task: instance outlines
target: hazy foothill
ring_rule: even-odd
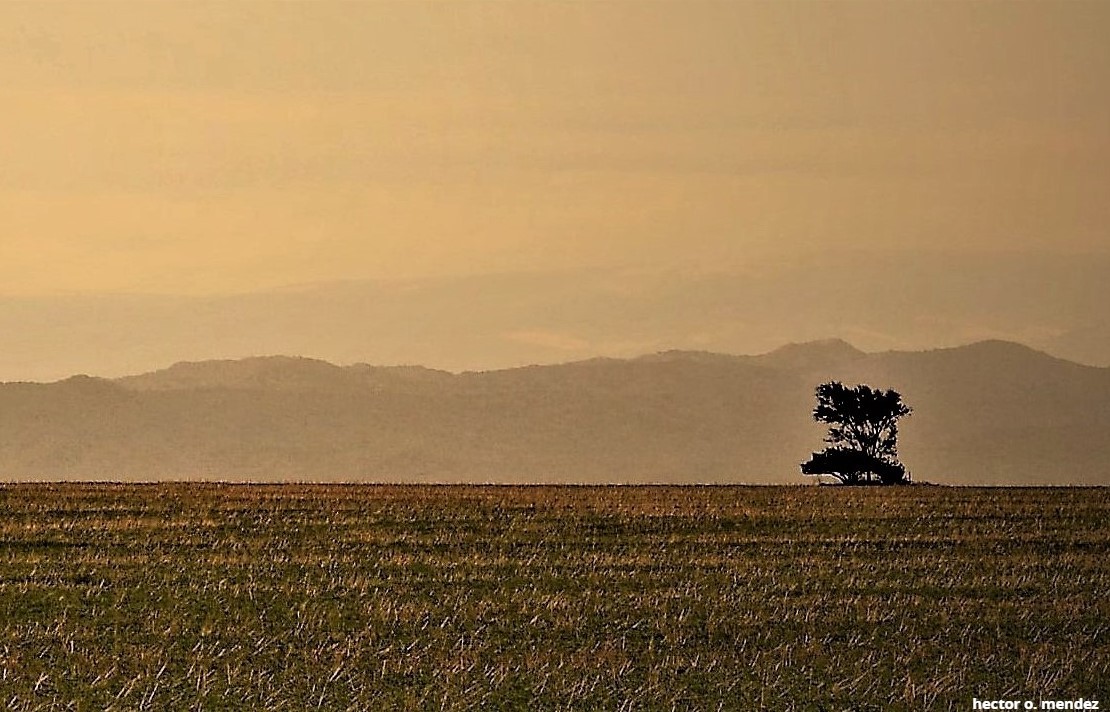
[[[115,379],[75,377],[48,384],[10,383],[0,385],[0,476],[15,479],[200,479],[428,482],[729,483],[799,483],[798,461],[826,434],[812,419],[814,385],[832,380],[893,386],[916,410],[899,431],[899,455],[916,480],[948,484],[1110,484],[1110,369],[1082,366],[1013,343],[994,341],[932,351],[866,353],[835,340],[786,346],[756,357],[673,350],[630,359],[604,359],[491,371],[454,373],[419,367],[340,366],[314,359],[285,357],[182,363],[154,372]]]

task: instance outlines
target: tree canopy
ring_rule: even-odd
[[[816,387],[816,405],[813,412],[814,420],[830,425],[825,440],[828,447],[820,452],[813,453],[811,459],[801,465],[802,474],[817,476],[831,475],[847,485],[873,481],[875,476],[882,484],[894,484],[907,481],[906,468],[898,461],[897,448],[898,421],[913,412],[903,401],[901,394],[893,390],[878,390],[862,384],[852,387],[831,380]]]

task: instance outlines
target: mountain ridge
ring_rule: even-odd
[[[306,357],[270,357],[178,364],[156,371],[112,380],[81,376],[44,384],[0,384],[0,479],[189,479],[444,482],[805,482],[796,465],[821,444],[823,430],[811,421],[815,384],[833,379],[899,390],[916,412],[902,428],[902,456],[916,479],[953,484],[1110,484],[1110,369],[1073,364],[1016,343],[991,341],[929,351],[864,353],[844,342],[823,341],[749,357],[693,351],[666,351],[630,359],[598,358],[560,364],[453,373],[416,366],[337,365]]]
[[[1033,356],[1089,370],[1110,371],[1110,367],[1085,364],[1056,356],[1019,342],[999,339],[986,339],[959,345],[920,350],[862,351],[839,337],[802,342],[793,342],[761,354],[735,354],[702,350],[668,349],[626,358],[601,356],[550,364],[536,364],[479,370],[452,371],[415,364],[386,365],[357,362],[345,365],[314,357],[273,354],[231,358],[176,361],[167,367],[119,377],[104,377],[87,374],[75,374],[52,381],[0,381],[0,385],[22,383],[39,385],[64,382],[76,379],[92,379],[112,382],[144,390],[143,381],[151,378],[175,376],[194,369],[205,369],[218,366],[251,367],[264,364],[305,364],[337,371],[369,370],[387,372],[452,376],[509,372],[522,369],[547,368],[609,362],[613,363],[694,361],[707,362],[747,362],[771,364],[780,359],[802,362],[831,354],[847,360],[893,355],[982,352],[991,349],[1013,355]]]

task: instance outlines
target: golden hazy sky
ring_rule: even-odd
[[[830,249],[1110,252],[1110,2],[701,2],[690,0],[587,2],[224,2],[6,2],[0,5],[0,293],[116,292],[225,293],[328,280],[623,266],[709,266]]]

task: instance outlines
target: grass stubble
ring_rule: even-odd
[[[161,484],[0,484],[0,706],[12,710],[367,710],[371,709],[844,710],[971,709],[971,698],[1094,698],[1110,708],[1110,500],[1107,489],[1029,489],[766,487],[529,487]]]

